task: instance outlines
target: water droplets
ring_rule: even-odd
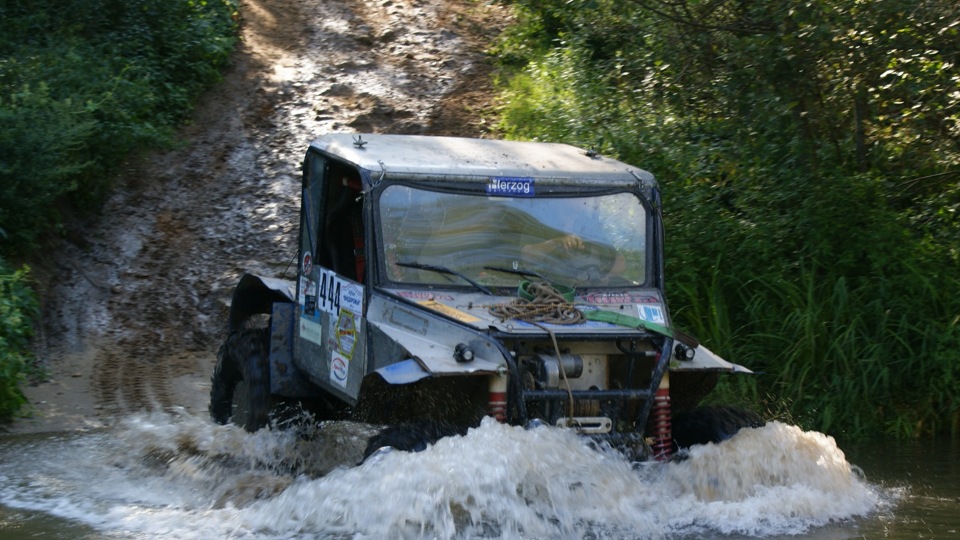
[[[420,453],[386,452],[358,466],[367,438],[376,431],[373,426],[342,422],[319,424],[303,419],[287,429],[262,430],[254,434],[182,413],[136,415],[121,420],[112,430],[32,443],[33,460],[7,447],[0,475],[5,484],[1,501],[6,506],[35,509],[83,522],[119,537],[162,534],[174,538],[386,538],[647,538],[717,534],[777,535],[802,533],[814,527],[870,513],[881,504],[881,495],[850,466],[832,438],[776,422],[759,429],[747,429],[722,444],[693,447],[684,462],[636,465],[567,431],[551,428],[523,429],[488,421],[464,435],[445,438]]]

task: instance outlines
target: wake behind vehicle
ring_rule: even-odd
[[[234,290],[226,338],[213,373],[210,412],[217,422],[234,421],[252,432],[266,425],[278,403],[297,401],[308,405],[322,419],[347,418],[391,426],[371,442],[370,451],[385,445],[415,450],[445,434],[464,431],[488,416],[517,426],[538,423],[565,427],[612,444],[638,459],[661,458],[704,437],[704,428],[682,427],[713,422],[718,433],[752,423],[753,418],[712,416],[674,425],[674,415],[693,410],[715,384],[719,374],[750,371],[721,359],[692,338],[673,328],[664,293],[663,229],[659,188],[650,172],[569,145],[421,136],[329,134],[312,142],[304,159],[297,280],[293,281],[246,274]]]

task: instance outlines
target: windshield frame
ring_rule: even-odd
[[[392,279],[388,267],[390,253],[393,246],[389,246],[384,230],[381,199],[391,187],[398,186],[442,194],[462,195],[484,199],[492,196],[485,190],[489,179],[484,178],[474,182],[460,181],[420,181],[399,179],[382,182],[370,192],[374,242],[377,253],[375,269],[372,276],[375,285],[388,288],[463,291],[480,292],[475,285],[446,272],[437,272],[437,279],[433,282],[408,281]],[[636,199],[643,211],[642,236],[643,248],[642,257],[644,267],[642,281],[635,282],[628,280],[610,283],[573,283],[569,285],[582,289],[607,289],[622,290],[652,288],[657,287],[659,275],[657,254],[659,250],[655,208],[638,186],[632,188],[598,185],[585,186],[572,183],[538,185],[536,195],[526,199],[568,199],[580,197],[599,197],[622,194],[628,194]],[[539,281],[537,276],[510,275],[504,272],[502,283],[486,282],[482,284],[500,294],[514,294],[520,281],[526,280]],[[402,260],[406,263],[432,264],[430,260]],[[514,270],[533,270],[514,266]],[[514,197],[494,197],[508,199]]]

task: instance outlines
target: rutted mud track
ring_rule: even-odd
[[[295,255],[300,176],[299,163],[310,139],[329,131],[439,134],[483,136],[483,113],[491,108],[490,65],[483,52],[508,20],[506,8],[467,0],[245,0],[241,7],[243,39],[222,84],[203,97],[177,148],[139,156],[127,165],[97,223],[72,223],[65,240],[50,248],[38,272],[44,285],[45,323],[38,353],[52,380],[27,389],[34,416],[15,425],[17,431],[57,430],[101,425],[118,413],[183,407],[196,413],[205,409],[210,372],[223,331],[227,305],[233,286],[245,270],[280,277]]]

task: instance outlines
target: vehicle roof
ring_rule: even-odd
[[[311,143],[312,148],[341,159],[360,168],[367,178],[405,178],[409,177],[447,179],[452,178],[528,177],[540,180],[554,180],[558,183],[587,183],[603,185],[635,185],[639,182],[646,187],[656,186],[653,175],[646,171],[610,158],[589,154],[583,149],[564,144],[430,136],[341,133],[332,133],[320,137]]]

